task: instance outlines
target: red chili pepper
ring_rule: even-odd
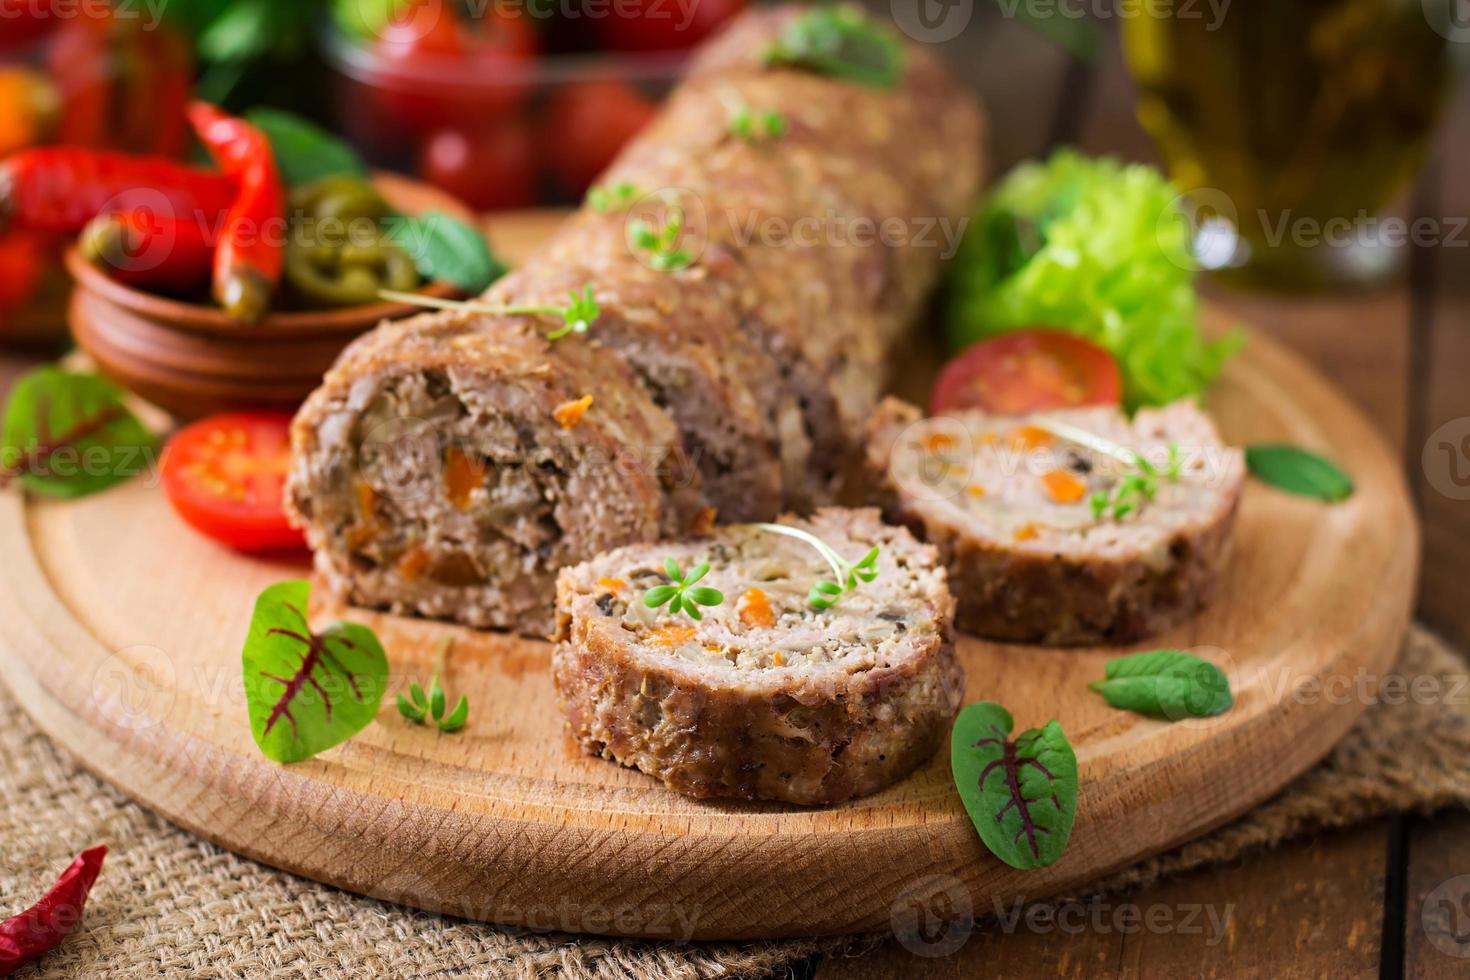
[[[86,850],[64,871],[50,890],[32,907],[0,924],[0,977],[7,976],[58,946],[80,921],[88,895],[100,872],[107,850],[105,845]]]
[[[132,286],[178,294],[190,293],[208,283],[211,275],[214,251],[203,223],[194,218],[159,214],[147,209],[133,209],[99,216],[86,226],[78,240],[78,247],[83,256],[109,273],[112,278]]]
[[[229,210],[236,196],[236,181],[221,175],[161,159],[60,146],[35,148],[13,154],[0,163],[0,216],[20,229],[75,234],[100,213],[143,206],[182,217],[196,217],[211,225]]]
[[[190,124],[223,171],[238,180],[238,194],[227,215],[215,255],[213,292],[216,300],[230,317],[250,323],[263,317],[282,274],[285,246],[285,192],[269,140],[257,127],[197,100],[188,109]]]

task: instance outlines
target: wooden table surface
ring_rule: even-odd
[[[1062,978],[1215,976],[1283,978],[1372,976],[1434,978],[1468,975],[1470,960],[1451,957],[1432,945],[1420,922],[1424,899],[1441,881],[1470,872],[1470,814],[1382,819],[1353,829],[1323,835],[1138,891],[1113,902],[1197,922],[1201,928],[1127,930],[1089,920],[1076,929],[977,928],[955,955],[921,958],[895,948],[854,960],[832,959],[807,965],[801,972],[825,980],[952,977]],[[1302,299],[1211,290],[1214,300],[1305,354],[1357,401],[1401,454],[1425,524],[1420,616],[1426,622],[1470,649],[1470,503],[1463,499],[1470,458],[1470,355],[1470,230],[1453,233],[1470,211],[1470,98],[1461,90],[1410,201],[1411,213],[1440,220],[1450,240],[1440,247],[1415,249],[1405,284],[1369,294]],[[1023,25],[980,11],[965,35],[944,45],[958,70],[986,95],[993,121],[992,146],[996,171],[1062,143],[1143,160],[1154,160],[1153,148],[1132,117],[1132,86],[1111,39],[1094,65],[1082,64]],[[1466,429],[1448,431],[1460,454],[1440,456],[1441,426],[1457,421]],[[0,390],[23,362],[11,357],[0,364]],[[1458,929],[1470,929],[1470,908],[1459,912]],[[1424,466],[1426,444],[1441,465]]]

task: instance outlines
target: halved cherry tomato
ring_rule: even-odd
[[[657,112],[657,106],[626,81],[608,79],[569,84],[555,93],[548,111],[542,138],[542,148],[548,163],[569,192],[581,194],[613,160],[621,148],[648,123]]]
[[[948,363],[941,372],[931,396],[931,415],[973,407],[999,414],[1017,414],[1055,408],[1119,403],[1122,387],[1118,365],[1108,351],[1080,337],[1056,330],[1032,329],[1003,335],[968,347]]]
[[[304,547],[304,536],[288,524],[283,509],[284,484],[290,466],[289,427],[291,416],[281,413],[259,412],[221,414],[189,425],[172,437],[163,456],[162,482],[169,501],[179,516],[201,533],[232,548],[248,552],[276,551]]]
[[[598,33],[607,47],[622,51],[646,51],[686,49],[698,43],[745,7],[745,0],[696,0],[690,3],[677,3],[666,0],[624,0],[612,6],[611,14],[597,21]]]
[[[483,211],[530,207],[536,199],[536,150],[534,137],[528,124],[514,116],[492,124],[483,130],[469,133],[453,130],[440,131],[425,142],[420,151],[419,172],[427,180],[476,210]]]

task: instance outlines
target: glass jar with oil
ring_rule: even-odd
[[[1192,17],[1184,0],[1146,0],[1122,24],[1123,51],[1139,88],[1138,117],[1159,147],[1171,175],[1196,210],[1197,230],[1214,239],[1201,260],[1224,278],[1248,285],[1292,291],[1377,282],[1400,268],[1410,230],[1404,217],[1383,213],[1418,171],[1449,93],[1457,61],[1470,51],[1470,29],[1457,32],[1451,0],[1233,0],[1209,13],[1201,3]],[[1231,239],[1224,251],[1219,248],[1222,229]]]

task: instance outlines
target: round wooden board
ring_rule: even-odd
[[[885,929],[896,908],[941,892],[980,915],[1075,886],[1209,830],[1267,798],[1322,756],[1365,708],[1374,677],[1390,668],[1406,626],[1417,571],[1417,530],[1398,467],[1369,424],[1310,369],[1265,337],[1254,336],[1212,393],[1210,408],[1233,443],[1284,440],[1320,449],[1344,464],[1359,483],[1355,497],[1331,507],[1251,483],[1243,500],[1234,555],[1217,604],[1192,622],[1144,646],[1203,648],[1228,668],[1238,703],[1222,718],[1170,725],[1110,709],[1086,687],[1116,650],[1052,650],[960,641],[970,699],[1006,703],[1023,729],[1058,717],[1077,749],[1083,788],[1068,852],[1049,869],[1022,874],[1000,864],[983,849],[952,788],[945,751],[905,782],[877,796],[830,808],[701,803],[678,796],[645,776],[581,754],[564,734],[549,678],[547,644],[365,613],[352,614],[378,629],[396,672],[377,723],[346,745],[289,768],[266,761],[252,744],[243,699],[239,654],[254,596],[273,581],[307,574],[306,563],[244,558],[215,547],[182,526],[148,477],[74,504],[0,497],[0,535],[7,544],[0,589],[0,667],[9,686],[45,731],[97,774],[190,831],[251,858],[349,890],[438,911],[536,928],[666,938],[775,937]],[[390,693],[430,672],[435,645],[447,633],[456,639],[446,686],[470,694],[474,708],[466,731],[447,737],[402,721]]]

